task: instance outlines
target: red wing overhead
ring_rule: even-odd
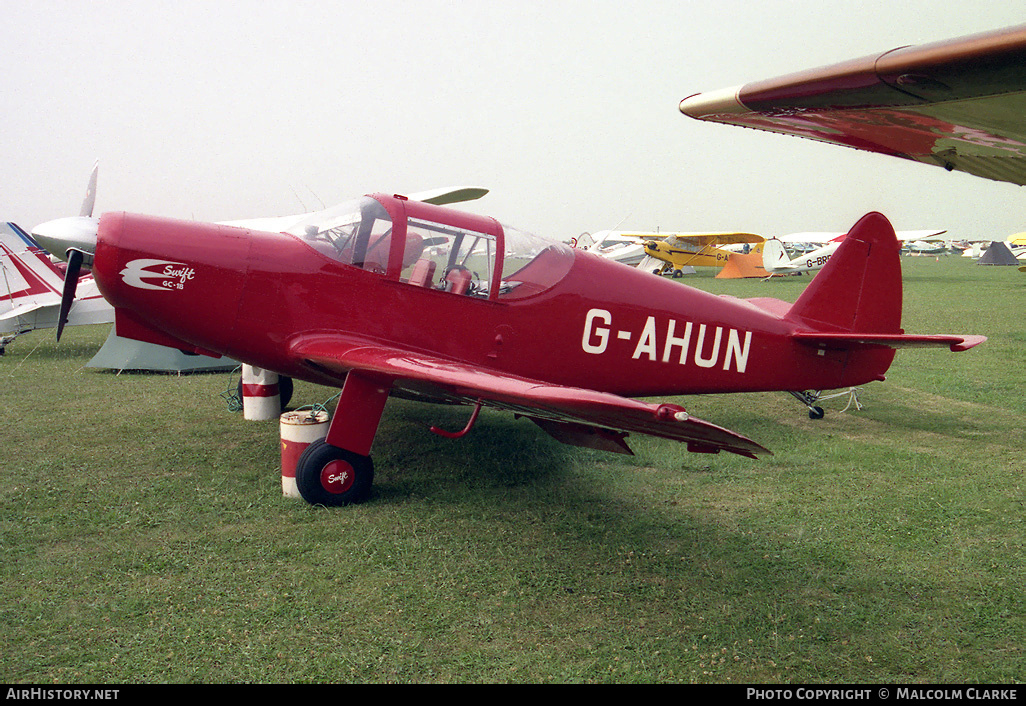
[[[340,377],[353,369],[391,380],[393,388],[428,397],[483,405],[512,411],[530,418],[555,437],[563,442],[631,453],[622,440],[624,432],[636,432],[686,442],[690,451],[715,453],[723,450],[749,457],[771,452],[743,436],[691,416],[680,405],[647,403],[593,390],[560,386],[486,370],[458,362],[370,342],[360,342],[333,333],[302,337],[289,346],[291,354],[313,370]]]
[[[1000,181],[1026,185],[1026,24],[984,34],[918,46],[900,48],[877,55],[719,91],[694,95],[681,101],[680,110],[693,118],[779,132],[909,159]]]

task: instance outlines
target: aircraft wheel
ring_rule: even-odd
[[[675,279],[680,278],[684,275],[683,274],[682,270],[678,269],[675,269],[672,276]]]
[[[815,420],[822,419],[825,414],[824,410],[820,407],[817,406],[810,409],[809,414],[809,418]]]
[[[371,458],[329,444],[323,439],[311,443],[300,457],[296,467],[296,483],[301,496],[311,505],[340,506],[363,502],[369,497],[373,483],[373,465]]]
[[[279,387],[280,403],[282,410],[285,410],[293,395],[294,385],[292,378],[287,376],[279,376]]]

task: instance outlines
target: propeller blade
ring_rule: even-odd
[[[87,187],[86,195],[83,202],[80,212],[80,216],[91,217],[92,215],[95,203],[98,168],[98,159],[93,167]]]
[[[68,264],[65,276],[59,317],[57,329],[57,340],[59,341],[68,318],[71,307],[74,303],[78,280],[84,258],[83,253],[77,250],[71,250],[68,254]]]

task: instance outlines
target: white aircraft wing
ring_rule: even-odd
[[[236,220],[221,222],[221,224],[269,232],[292,232],[300,224],[304,227],[316,226],[318,231],[324,231],[345,224],[344,219],[348,219],[350,214],[348,209],[343,209],[346,214],[341,221],[337,213],[337,206],[319,211],[285,216]],[[477,199],[488,193],[488,189],[480,187],[462,186],[458,187],[448,187],[410,194],[408,199],[439,205],[443,205]]]
[[[0,315],[0,321],[6,321],[20,318],[48,307],[57,310],[60,306],[60,299],[55,297],[50,301],[33,301],[15,307],[1,314]]]
[[[945,234],[947,230],[919,230],[915,231],[897,231],[896,235],[899,242],[906,242],[933,239]]]
[[[443,205],[479,199],[487,194],[489,190],[482,187],[461,186],[459,187],[447,187],[411,194],[407,197],[413,200],[439,205]]]
[[[799,243],[824,244],[846,234],[846,232],[803,232],[789,234],[777,237],[778,240],[784,243]]]
[[[825,244],[846,235],[846,232],[804,232],[802,233],[794,233],[777,237],[777,240],[787,244],[798,243]],[[899,242],[911,241],[928,239],[937,237],[946,233],[946,230],[915,230],[913,231],[897,231],[896,235]]]

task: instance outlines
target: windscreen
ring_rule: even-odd
[[[364,197],[358,200],[345,203],[327,210],[315,213],[293,225],[286,232],[299,237],[321,253],[343,263],[382,273],[386,272],[391,244],[392,223],[389,215],[382,205],[372,198]]]
[[[565,277],[573,263],[574,256],[571,247],[503,224],[506,251],[504,255],[502,285],[498,297],[505,300],[518,299],[539,294],[549,289]]]

